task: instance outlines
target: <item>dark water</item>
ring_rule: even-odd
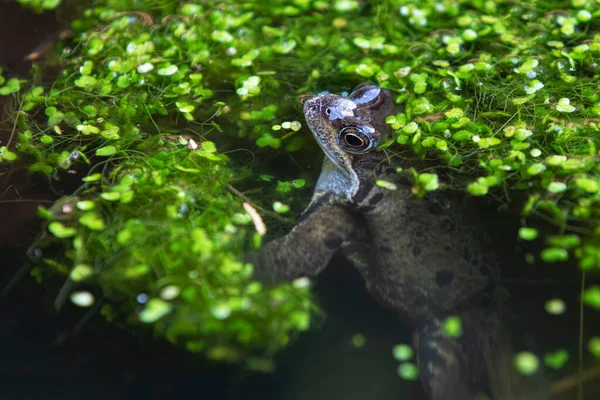
[[[75,398],[98,399],[158,399],[174,396],[195,396],[214,399],[328,399],[336,398],[357,399],[416,399],[411,393],[420,391],[419,384],[403,382],[396,375],[396,363],[391,356],[391,349],[396,342],[409,342],[410,332],[396,320],[394,315],[380,308],[366,293],[358,275],[341,261],[331,266],[320,281],[317,291],[328,316],[322,327],[299,337],[293,346],[278,357],[279,368],[274,375],[248,375],[242,370],[205,364],[200,358],[152,339],[135,337],[104,322],[102,317],[93,317],[77,335],[68,335],[82,316],[79,310],[67,308],[58,316],[49,309],[53,298],[30,278],[22,280],[8,298],[2,300],[0,311],[0,399],[56,399]],[[3,284],[20,261],[18,257],[4,258]],[[351,335],[358,332],[366,336],[366,346],[358,350],[351,345]]]
[[[327,315],[321,326],[297,338],[294,344],[277,358],[278,370],[272,375],[249,374],[238,368],[209,364],[200,358],[148,337],[135,337],[94,315],[78,332],[72,332],[84,316],[80,309],[66,307],[59,315],[51,308],[54,292],[50,293],[27,276],[18,283],[8,296],[0,298],[0,399],[153,399],[174,398],[290,400],[327,399],[423,399],[419,382],[403,382],[396,374],[397,363],[391,356],[391,348],[397,343],[410,343],[411,330],[400,323],[392,312],[383,309],[368,295],[360,276],[338,257],[319,279],[316,294]],[[510,231],[504,250],[510,272],[506,283],[512,294],[511,306],[519,312],[520,318],[514,333],[518,349],[540,353],[566,347],[573,356],[566,368],[574,370],[579,328],[577,295],[580,283],[577,275],[546,266],[530,266],[522,262],[523,254],[511,244],[515,229],[505,226],[501,217],[490,226],[497,226],[500,236]],[[25,74],[30,66],[22,58],[58,28],[54,15],[36,16],[21,10],[10,1],[0,1],[0,64],[8,66],[11,73]],[[0,288],[4,287],[25,262],[24,251],[39,229],[35,211],[39,202],[0,203]],[[52,200],[57,197],[43,181],[32,181],[23,175],[0,175],[1,202],[16,198]],[[561,316],[550,316],[543,311],[545,300],[557,296],[567,301],[568,312]],[[597,315],[588,309],[586,313],[586,338],[600,332]],[[363,349],[351,346],[351,337],[357,333],[364,335],[367,341]],[[598,398],[598,393],[589,384],[586,398]],[[553,279],[554,283],[539,284],[540,277]],[[576,398],[573,391],[557,398]],[[7,131],[2,131],[0,137],[4,142]]]

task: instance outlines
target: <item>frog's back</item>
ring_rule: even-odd
[[[487,251],[488,238],[470,198],[466,195],[444,191],[430,192],[421,199],[411,193],[412,181],[397,179],[397,190],[389,190],[373,185],[357,195],[356,202],[362,204],[358,208],[362,217],[356,228],[356,234],[351,236],[361,239],[345,244],[344,251],[352,262],[356,260],[371,292],[383,302],[411,320],[425,319],[460,310],[461,306],[468,307],[477,306],[488,301],[495,287],[496,262],[492,252]],[[380,177],[389,181],[394,180],[395,169],[388,168],[388,176]]]

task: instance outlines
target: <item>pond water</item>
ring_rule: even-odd
[[[71,333],[83,316],[79,310],[68,308],[58,315],[51,309],[54,293],[49,293],[29,278],[22,279],[7,298],[2,299],[0,311],[0,385],[3,399],[52,399],[56,398],[117,399],[156,399],[192,396],[216,399],[260,399],[323,400],[335,398],[352,399],[388,399],[425,400],[420,384],[401,380],[396,373],[398,362],[391,357],[391,348],[397,343],[410,343],[411,330],[402,324],[393,313],[383,309],[368,294],[360,277],[343,259],[335,258],[319,280],[315,293],[328,316],[320,326],[298,337],[294,344],[277,357],[278,369],[271,375],[251,374],[238,368],[208,364],[198,357],[148,337],[136,337],[108,323],[98,315],[91,318],[79,332]],[[526,349],[540,354],[542,349],[566,348],[576,355],[578,318],[570,312],[560,317],[561,323],[542,312],[548,292],[547,286],[532,286],[514,285],[512,305],[520,310],[520,323],[514,334],[520,349]],[[3,250],[2,287],[24,260],[17,251]],[[552,293],[568,300],[567,307],[577,309],[573,294],[577,287],[575,283],[552,287]],[[352,336],[358,333],[364,335],[365,343],[361,349],[352,345]],[[597,398],[597,386],[587,384],[585,398]],[[575,391],[569,391],[556,399],[575,399]],[[588,320],[591,332],[597,323]],[[571,361],[568,365],[572,370],[577,364]]]
[[[9,295],[0,298],[0,398],[5,399],[154,399],[186,397],[217,399],[305,400],[336,399],[425,399],[419,383],[403,381],[397,375],[398,362],[392,358],[391,348],[398,343],[411,343],[411,329],[402,324],[391,311],[385,310],[368,294],[360,277],[343,259],[336,257],[318,281],[315,293],[327,315],[320,325],[295,339],[295,343],[276,358],[278,369],[271,375],[250,374],[239,368],[209,364],[200,358],[148,337],[135,337],[120,328],[107,324],[102,316],[94,315],[78,331],[73,332],[83,315],[78,310],[68,308],[58,315],[51,308],[53,295],[27,277],[18,282]],[[518,311],[520,319],[513,332],[518,350],[528,350],[540,354],[560,348],[568,349],[572,356],[565,369],[575,371],[579,329],[578,293],[580,285],[579,276],[569,276],[546,267],[528,265],[510,243],[505,243],[505,261],[511,268],[504,284],[512,291],[511,307]],[[52,13],[39,17],[21,10],[10,2],[0,3],[0,64],[9,64],[13,73],[26,73],[28,65],[22,57],[57,28]],[[0,209],[0,252],[1,256],[0,289],[10,281],[25,262],[24,252],[40,227],[34,212],[39,202],[8,203]],[[9,196],[51,201],[57,197],[45,183],[25,180],[24,176],[10,175],[1,177],[0,191]],[[545,302],[552,297],[559,297],[566,301],[568,312],[560,316],[550,316],[543,311]],[[600,332],[600,324],[595,315],[586,309],[585,332]],[[598,398],[599,386],[586,383],[586,398]],[[363,347],[353,345],[353,337],[357,334],[363,335],[365,342]],[[552,398],[574,399],[576,391],[570,390]],[[499,231],[506,228],[501,215],[495,223]],[[555,280],[540,284],[540,279]]]

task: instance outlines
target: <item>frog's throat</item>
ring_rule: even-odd
[[[343,197],[350,202],[359,189],[360,183],[358,176],[351,168],[347,169],[336,164],[330,157],[326,156],[323,163],[320,175],[315,188],[315,192],[323,192],[332,193],[339,197]]]

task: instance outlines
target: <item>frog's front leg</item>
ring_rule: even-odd
[[[413,340],[422,383],[427,394],[433,400],[473,400],[477,394],[487,390],[486,385],[487,376],[486,371],[487,364],[492,354],[498,351],[500,343],[504,343],[502,324],[498,313],[494,310],[479,309],[456,314],[461,320],[461,334],[457,338],[446,333],[445,322],[447,317],[428,320],[418,324],[413,335]]]
[[[286,236],[272,241],[264,246],[259,254],[252,259],[255,269],[254,275],[257,280],[270,283],[294,279],[300,277],[314,277],[324,269],[333,255],[340,247],[351,231],[355,220],[351,211],[335,202],[333,196],[329,194],[314,195],[315,196],[293,229]]]

